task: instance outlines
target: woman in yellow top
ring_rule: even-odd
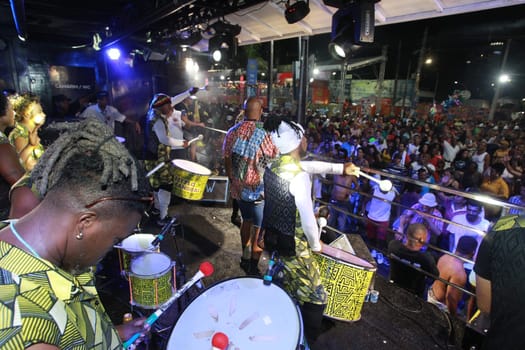
[[[38,131],[40,127],[44,124],[46,115],[43,110],[39,100],[35,95],[27,94],[12,97],[12,100],[16,115],[16,122],[15,127],[9,135],[9,141],[15,148],[18,154],[23,167],[28,171],[32,170],[38,160],[44,151],[44,148],[40,142]]]

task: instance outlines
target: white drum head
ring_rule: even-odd
[[[136,253],[143,252],[149,250],[151,243],[155,238],[156,235],[143,233],[135,234],[128,237],[121,242],[120,245],[114,247],[120,248],[127,252],[132,253]]]
[[[162,274],[171,268],[172,264],[171,259],[166,255],[162,253],[153,252],[149,253],[146,253],[135,258],[131,262],[130,271],[133,275],[142,276],[157,276]]]
[[[171,333],[167,349],[177,349],[208,350],[212,348],[211,343],[212,336],[217,332],[221,332],[227,335],[230,342],[229,349],[271,350],[295,350],[300,343],[302,325],[299,313],[295,304],[282,288],[272,284],[268,286],[264,285],[262,279],[251,277],[240,277],[221,282],[210,287],[190,303],[181,315]]]
[[[180,159],[176,159],[172,161],[172,163],[179,168],[195,174],[205,176],[209,176],[211,175],[211,171],[207,168],[197,163],[186,160]]]

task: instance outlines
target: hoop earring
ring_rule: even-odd
[[[77,240],[82,240],[83,238],[83,234],[81,231],[75,236]]]

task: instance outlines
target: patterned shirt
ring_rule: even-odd
[[[223,146],[223,153],[224,157],[232,158],[232,171],[233,177],[231,185],[231,196],[235,199],[241,199],[241,193],[243,189],[247,189],[253,192],[261,191],[262,185],[262,175],[267,163],[273,159],[278,155],[278,149],[273,143],[270,136],[264,131],[262,122],[244,121],[230,128],[225,138]]]
[[[23,349],[37,343],[51,344],[62,349],[122,349],[122,343],[97,294],[93,274],[89,272],[76,276],[69,274],[46,260],[38,258],[6,242],[0,241],[0,326],[0,348],[9,350],[14,349]]]

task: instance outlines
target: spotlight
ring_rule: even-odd
[[[112,60],[117,60],[120,58],[121,54],[120,50],[117,48],[109,48],[106,52],[107,56]]]
[[[218,34],[209,40],[209,51],[214,62],[218,62],[228,60],[230,60],[237,55],[237,40],[234,36],[227,34]]]
[[[353,3],[343,8],[340,8],[332,17],[332,24],[331,41],[328,48],[331,55],[337,59],[345,59],[349,57],[352,52],[359,48],[362,43],[373,43],[374,39],[375,11],[375,0],[371,0],[358,3]]]
[[[308,15],[310,11],[309,4],[309,0],[305,1],[297,1],[292,5],[290,5],[290,1],[288,0],[286,4],[286,8],[284,14],[287,21],[290,24],[296,23],[304,18]]]

